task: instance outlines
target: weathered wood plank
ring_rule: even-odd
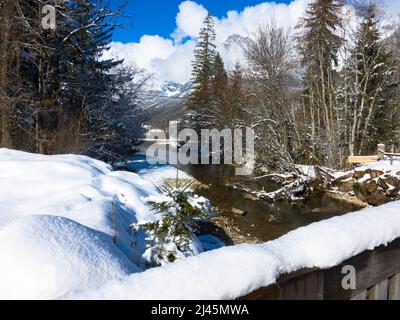
[[[238,299],[241,300],[279,300],[280,298],[280,288],[275,284],[273,284],[266,287],[263,287],[256,290]]]
[[[389,300],[400,300],[400,272],[389,279]]]
[[[281,291],[280,299],[285,300],[319,300],[323,299],[323,272],[320,270],[316,270],[309,273],[288,280],[283,282],[279,282],[279,284]]]
[[[360,293],[352,297],[350,300],[366,300],[367,298],[367,290],[363,291]]]
[[[325,270],[324,277],[324,299],[336,299],[343,300],[350,299],[360,293],[400,272],[400,239],[398,239],[386,246],[381,246],[372,251],[366,251],[358,255],[347,260],[341,264],[332,268]],[[343,267],[347,265],[354,266],[356,273],[356,289],[352,290],[346,290],[342,288],[342,280],[345,275],[342,272]]]
[[[397,239],[387,246],[381,246],[373,250],[369,250],[362,253],[345,261],[341,264],[332,268],[323,270],[317,269],[304,269],[288,274],[284,274],[279,277],[276,283],[270,286],[258,289],[240,299],[352,299],[361,299],[366,298],[366,290],[380,283],[379,292],[386,292],[386,298],[400,299],[399,294],[400,290],[399,286],[400,280],[392,276],[400,274],[400,239]],[[356,289],[352,290],[345,290],[342,286],[342,280],[345,274],[342,274],[343,267],[350,264],[356,268]],[[382,289],[386,285],[386,290]],[[386,284],[380,284],[385,281]]]
[[[368,289],[368,300],[386,300],[388,299],[389,281],[387,280],[385,280],[373,286],[372,288]]]
[[[378,161],[379,157],[376,155],[372,155],[374,156],[349,156],[348,158],[348,162],[349,164],[358,163],[365,163],[374,162]]]

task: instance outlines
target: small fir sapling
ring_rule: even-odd
[[[147,204],[152,208],[153,214],[160,214],[160,219],[155,221],[133,224],[132,227],[136,233],[140,228],[151,236],[152,242],[150,250],[151,254],[149,265],[159,265],[165,263],[172,262],[181,257],[184,257],[190,254],[190,244],[195,238],[195,231],[198,224],[199,220],[204,220],[210,217],[211,204],[204,198],[193,195],[193,181],[179,180],[178,176],[174,182],[165,182],[161,188],[163,195],[155,197],[148,197]]]

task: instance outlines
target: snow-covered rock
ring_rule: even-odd
[[[393,161],[385,160],[365,164],[352,170],[342,173],[336,179],[331,182],[331,186],[343,192],[352,192],[361,200],[371,205],[378,205],[395,200],[400,198],[400,159],[396,158]]]

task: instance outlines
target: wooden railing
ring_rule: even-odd
[[[285,274],[279,277],[275,284],[261,288],[240,298],[246,300],[260,299],[295,300],[301,299],[306,300],[320,300],[324,299],[333,300],[400,300],[400,238],[387,245],[378,247],[374,250],[369,250],[351,258],[336,266],[328,269],[305,269],[289,274]],[[355,269],[355,289],[344,289],[342,283],[343,278],[347,275],[342,272],[344,266],[353,266]]]
[[[394,157],[400,157],[400,153],[393,153],[385,152],[385,145],[383,144],[378,144],[377,147],[377,155],[359,156],[349,156],[348,158],[348,162],[349,164],[362,163],[374,162],[387,158],[389,158],[392,165]]]

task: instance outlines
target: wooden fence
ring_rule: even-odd
[[[365,163],[374,162],[387,158],[389,158],[392,165],[394,157],[400,157],[400,153],[393,153],[395,152],[390,153],[385,151],[385,145],[383,144],[378,144],[377,147],[377,155],[359,156],[349,156],[348,159],[348,163],[350,164],[361,163]]]
[[[324,299],[331,300],[400,300],[400,238],[387,245],[378,247],[374,250],[369,250],[351,258],[336,266],[328,269],[304,269],[289,274],[285,274],[279,277],[275,284],[261,288],[240,298],[244,300],[262,299],[291,300],[320,300]],[[356,272],[356,276],[355,289],[344,289],[342,285],[342,281],[346,274],[342,273],[343,267],[348,265],[353,266]]]

